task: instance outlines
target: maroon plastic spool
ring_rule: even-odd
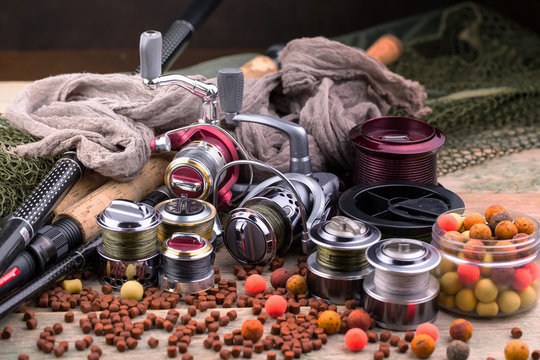
[[[349,136],[355,147],[355,162],[353,176],[353,185],[366,184],[390,180],[406,180],[437,185],[437,157],[436,150],[444,144],[446,139],[442,132],[423,121],[411,118],[389,116],[370,119],[350,130]]]

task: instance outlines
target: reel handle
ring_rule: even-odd
[[[161,65],[162,43],[162,34],[158,31],[150,30],[142,33],[140,37],[139,49],[140,53],[140,61],[141,77],[147,81],[151,81],[161,76]]]
[[[217,76],[218,92],[221,109],[226,113],[225,122],[230,125],[234,124],[233,119],[241,110],[243,101],[244,82],[244,78],[242,70],[235,68],[224,68],[219,70]]]

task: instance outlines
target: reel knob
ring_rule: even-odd
[[[139,46],[140,54],[140,59],[141,77],[146,80],[150,81],[158,78],[161,74],[161,65],[162,43],[162,34],[158,31],[150,30],[142,33],[140,37],[140,42]]]

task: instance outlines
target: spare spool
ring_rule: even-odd
[[[184,195],[181,197],[167,200],[156,205],[156,210],[162,214],[163,220],[161,224],[158,228],[158,237],[162,242],[171,237],[173,233],[178,232],[193,233],[199,235],[213,244],[215,238],[213,229],[216,210],[213,205],[205,201],[197,199],[191,199]]]
[[[209,241],[196,234],[179,232],[174,234],[162,244],[161,251],[161,258],[162,266],[159,275],[159,282],[160,288],[164,291],[181,294],[190,294],[205,291],[212,287],[214,283],[214,270],[212,264],[212,246]]]
[[[423,121],[406,117],[388,116],[371,119],[352,128],[349,134],[349,138],[355,144],[355,160],[353,178],[353,185],[359,184],[372,183],[389,180],[406,180],[437,185],[437,159],[436,150],[445,143],[445,137],[442,132]]]
[[[364,290],[366,294],[364,308],[376,322],[379,327],[397,331],[414,330],[421,323],[434,321],[438,310],[437,303],[437,297],[439,293],[439,284],[436,278],[429,273],[441,262],[441,255],[435,247],[417,240],[392,238],[376,243],[367,250],[366,255],[367,260],[375,270],[364,280]]]
[[[97,272],[102,283],[110,284],[115,289],[120,289],[124,282],[131,280],[139,281],[145,287],[155,286],[159,264],[159,253],[156,245],[157,229],[162,220],[161,216],[152,206],[142,203],[122,199],[112,200],[109,206],[98,215],[96,220],[102,230],[103,242],[97,249],[98,257],[98,262]]]
[[[464,207],[464,202],[458,195],[440,186],[406,181],[389,181],[375,184],[363,184],[355,186],[345,191],[339,199],[339,207],[341,214],[351,218],[377,227],[381,232],[383,238],[395,237],[406,238],[412,238],[431,243],[431,233],[432,227],[439,215],[450,210]]]
[[[335,216],[331,220],[320,223],[312,227],[309,234],[310,238],[317,246],[317,250],[308,257],[307,264],[308,272],[307,277],[308,287],[312,295],[335,304],[343,304],[348,300],[355,299],[361,304],[364,296],[363,285],[364,279],[373,271],[366,259],[365,254],[367,248],[380,240],[381,235],[378,229],[370,225],[341,216]]]

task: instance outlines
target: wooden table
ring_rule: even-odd
[[[540,149],[535,149],[489,161],[483,164],[450,174],[439,179],[440,183],[462,197],[466,205],[484,207],[497,203],[540,219]],[[469,319],[473,325],[474,333],[469,343],[471,351],[470,359],[484,359],[489,356],[499,359],[504,358],[503,351],[505,344],[511,340],[510,329],[518,325],[524,332],[522,339],[529,345],[530,350],[540,349],[540,307],[536,306],[528,312],[505,318],[487,320],[474,318]],[[57,341],[70,340],[70,350],[62,357],[68,359],[86,359],[89,350],[79,352],[74,349],[74,341],[82,338],[84,334],[77,324],[79,319],[84,316],[76,309],[75,323],[68,325],[63,322],[63,313],[54,313],[47,309],[36,308],[38,328],[32,331],[27,330],[20,314],[13,314],[0,321],[0,329],[8,325],[13,328],[13,336],[8,340],[0,340],[0,359],[16,359],[18,353],[25,352],[33,359],[54,358],[37,351],[36,344],[40,331],[46,326],[52,326],[56,321],[64,324],[64,332],[57,337]],[[155,329],[145,333],[136,350],[120,353],[114,348],[105,344],[103,337],[94,336],[94,340],[104,351],[103,359],[125,358],[130,359],[166,358],[166,344],[169,333]],[[361,353],[353,353],[344,346],[342,333],[330,336],[329,343],[321,349],[301,356],[306,359],[371,359],[379,344],[369,344]],[[440,329],[440,336],[436,350],[431,359],[446,359],[446,346],[450,341],[448,330],[450,323],[459,316],[441,310],[435,323]],[[196,359],[218,359],[217,353],[203,348],[202,342],[206,336],[200,335],[194,337],[189,349]],[[215,264],[221,268],[222,279],[233,279],[232,269],[235,264],[224,248],[218,254]],[[24,83],[20,82],[0,83],[0,112]],[[239,314],[238,319],[219,331],[221,335],[241,326],[243,319],[252,318],[251,309],[236,309]],[[409,351],[405,354],[400,354],[392,348],[391,359],[412,359],[416,357]],[[146,343],[151,335],[161,340],[157,349],[150,349]],[[291,257],[287,259],[286,267],[291,268],[295,266],[295,260]],[[186,304],[180,303],[178,309],[182,315],[186,312]],[[266,353],[253,355],[253,359],[266,359]],[[272,321],[265,324],[265,335],[269,334]],[[208,313],[198,313],[196,320],[203,320]],[[166,310],[159,310],[155,314],[165,314]],[[243,291],[243,284],[239,281],[239,290]],[[100,288],[95,280],[90,284]],[[270,275],[268,271],[263,274],[268,279]],[[223,314],[229,309],[220,309]],[[303,308],[302,312],[307,312],[309,308]]]

